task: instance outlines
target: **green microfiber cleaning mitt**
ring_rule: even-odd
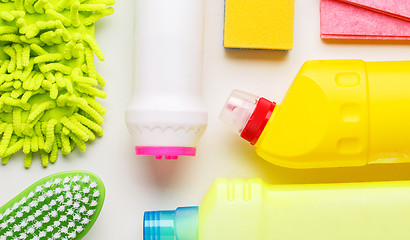
[[[97,20],[114,12],[113,8],[108,6],[114,4],[114,0],[0,0],[0,132],[1,136],[0,145],[0,157],[3,164],[7,163],[11,155],[22,149],[25,155],[24,166],[28,168],[31,164],[33,153],[40,152],[42,163],[44,167],[56,161],[59,148],[64,155],[68,154],[77,146],[81,151],[85,151],[85,142],[95,139],[95,135],[101,136],[103,132],[101,126],[104,120],[102,116],[106,111],[95,98],[105,98],[106,94],[99,88],[106,84],[102,77],[96,72],[94,62],[94,53],[102,62],[105,58],[94,38],[94,24]]]

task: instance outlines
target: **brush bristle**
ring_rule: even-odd
[[[98,215],[104,196],[101,195],[99,183],[93,180],[93,177],[87,174],[79,174],[75,175],[68,175],[64,177],[54,177],[45,182],[34,187],[34,185],[21,195],[9,202],[7,207],[0,208],[0,240],[17,239],[78,239],[88,231]]]

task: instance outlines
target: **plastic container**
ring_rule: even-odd
[[[266,160],[281,166],[293,168],[319,168],[330,167],[363,166],[367,164],[410,162],[410,61],[394,62],[366,62],[359,60],[330,60],[328,61],[309,61],[304,64],[287,93],[282,103],[278,105],[271,101],[241,92],[234,91],[221,113],[220,117],[237,131],[241,136],[255,145],[257,154]]]
[[[192,156],[196,155],[196,147],[207,126],[207,112],[202,99],[203,39],[204,0],[177,0],[173,1],[163,0],[137,0],[135,4],[135,44],[134,93],[131,102],[126,111],[126,122],[135,146],[137,155],[153,155],[160,159],[163,155],[168,159],[176,159],[179,155]]]
[[[394,182],[360,183],[293,185],[268,185],[257,179],[246,180],[238,179],[230,180],[218,179],[209,190],[199,207],[179,208],[175,211],[146,212],[144,218],[144,240],[227,240],[231,239],[240,240],[270,240],[274,239],[287,240],[341,240],[410,239],[410,230],[408,226],[410,219],[410,181]]]

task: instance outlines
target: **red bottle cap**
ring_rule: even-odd
[[[241,137],[248,141],[253,145],[257,142],[267,123],[272,114],[273,111],[276,105],[276,103],[261,97],[258,101],[256,106],[253,112],[246,125],[241,133]]]

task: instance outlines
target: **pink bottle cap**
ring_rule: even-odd
[[[136,146],[135,149],[136,155],[150,155],[155,156],[156,159],[162,159],[163,156],[165,156],[165,159],[171,160],[170,159],[174,160],[178,159],[179,156],[195,156],[196,154],[196,148],[194,147],[171,147],[165,146],[167,147],[161,146]]]

